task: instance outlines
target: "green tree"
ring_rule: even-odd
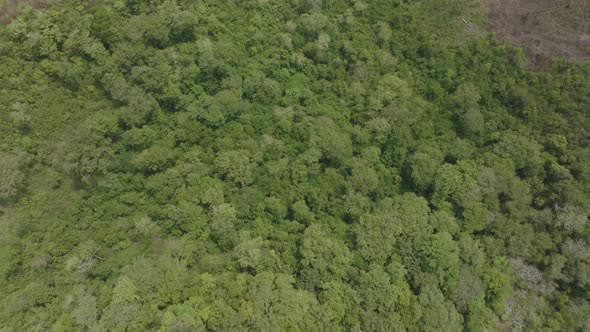
[[[463,318],[455,309],[452,303],[446,300],[441,290],[437,287],[436,288],[436,282],[432,284],[425,283],[422,287],[418,296],[419,301],[423,308],[420,324],[425,331],[457,331],[463,329]]]
[[[24,183],[25,181],[25,174],[21,170],[22,158],[16,155],[2,153],[0,156],[0,178],[2,179],[0,183],[0,199],[6,199],[15,196]]]
[[[321,288],[324,284],[333,280],[335,281],[346,280],[351,270],[352,255],[349,249],[341,240],[335,239],[331,239],[328,231],[320,224],[313,224],[305,230],[299,251],[302,257],[301,264],[302,264],[301,277],[303,283],[309,288]]]
[[[251,183],[254,179],[254,175],[255,161],[250,158],[250,154],[245,150],[234,150],[230,151],[225,151],[220,153],[215,160],[215,165],[222,175],[226,176],[237,183],[242,187]]]
[[[222,248],[227,250],[228,249],[235,244],[237,234],[236,229],[237,218],[235,209],[231,204],[223,203],[223,204],[212,206],[210,210],[210,223],[211,233],[213,237]]]
[[[402,308],[409,305],[411,293],[408,285],[402,276],[398,276],[398,279],[391,280],[390,276],[381,268],[373,265],[370,270],[360,275],[359,280],[359,295],[362,299],[361,305],[363,309],[360,316],[362,328],[367,330],[382,331],[402,331],[407,328],[404,324],[400,313]]]

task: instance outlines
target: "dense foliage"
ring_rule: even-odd
[[[399,331],[590,330],[590,116],[590,66],[555,60],[551,71],[535,73],[527,68],[521,51],[498,44],[492,37],[466,38],[460,18],[470,13],[470,1],[328,0],[69,1],[41,11],[27,9],[0,31],[0,319],[0,331],[197,331],[204,330]]]

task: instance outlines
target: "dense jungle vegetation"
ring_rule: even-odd
[[[44,9],[24,8],[12,22],[0,27],[0,331],[590,331],[590,64],[555,59],[548,71],[532,72],[521,50],[502,45],[492,37],[466,33],[466,22],[478,21],[469,0],[175,0],[65,0]]]

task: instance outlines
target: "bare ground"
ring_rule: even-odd
[[[489,28],[499,38],[509,43],[523,48],[534,66],[539,69],[544,68],[552,57],[563,57],[573,60],[590,60],[590,0],[479,0],[489,20]]]
[[[28,5],[34,8],[41,8],[46,7],[50,4],[56,1],[48,0],[0,0],[0,24],[6,24],[12,21],[17,14],[19,9],[24,6]]]

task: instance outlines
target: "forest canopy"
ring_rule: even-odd
[[[25,8],[0,31],[0,331],[524,331],[589,331],[590,323],[590,64],[555,59],[546,71],[531,71],[522,50],[499,43],[492,35],[467,34],[464,19],[478,20],[472,1],[420,0],[196,0],[112,0],[96,1],[64,0],[42,9]]]

